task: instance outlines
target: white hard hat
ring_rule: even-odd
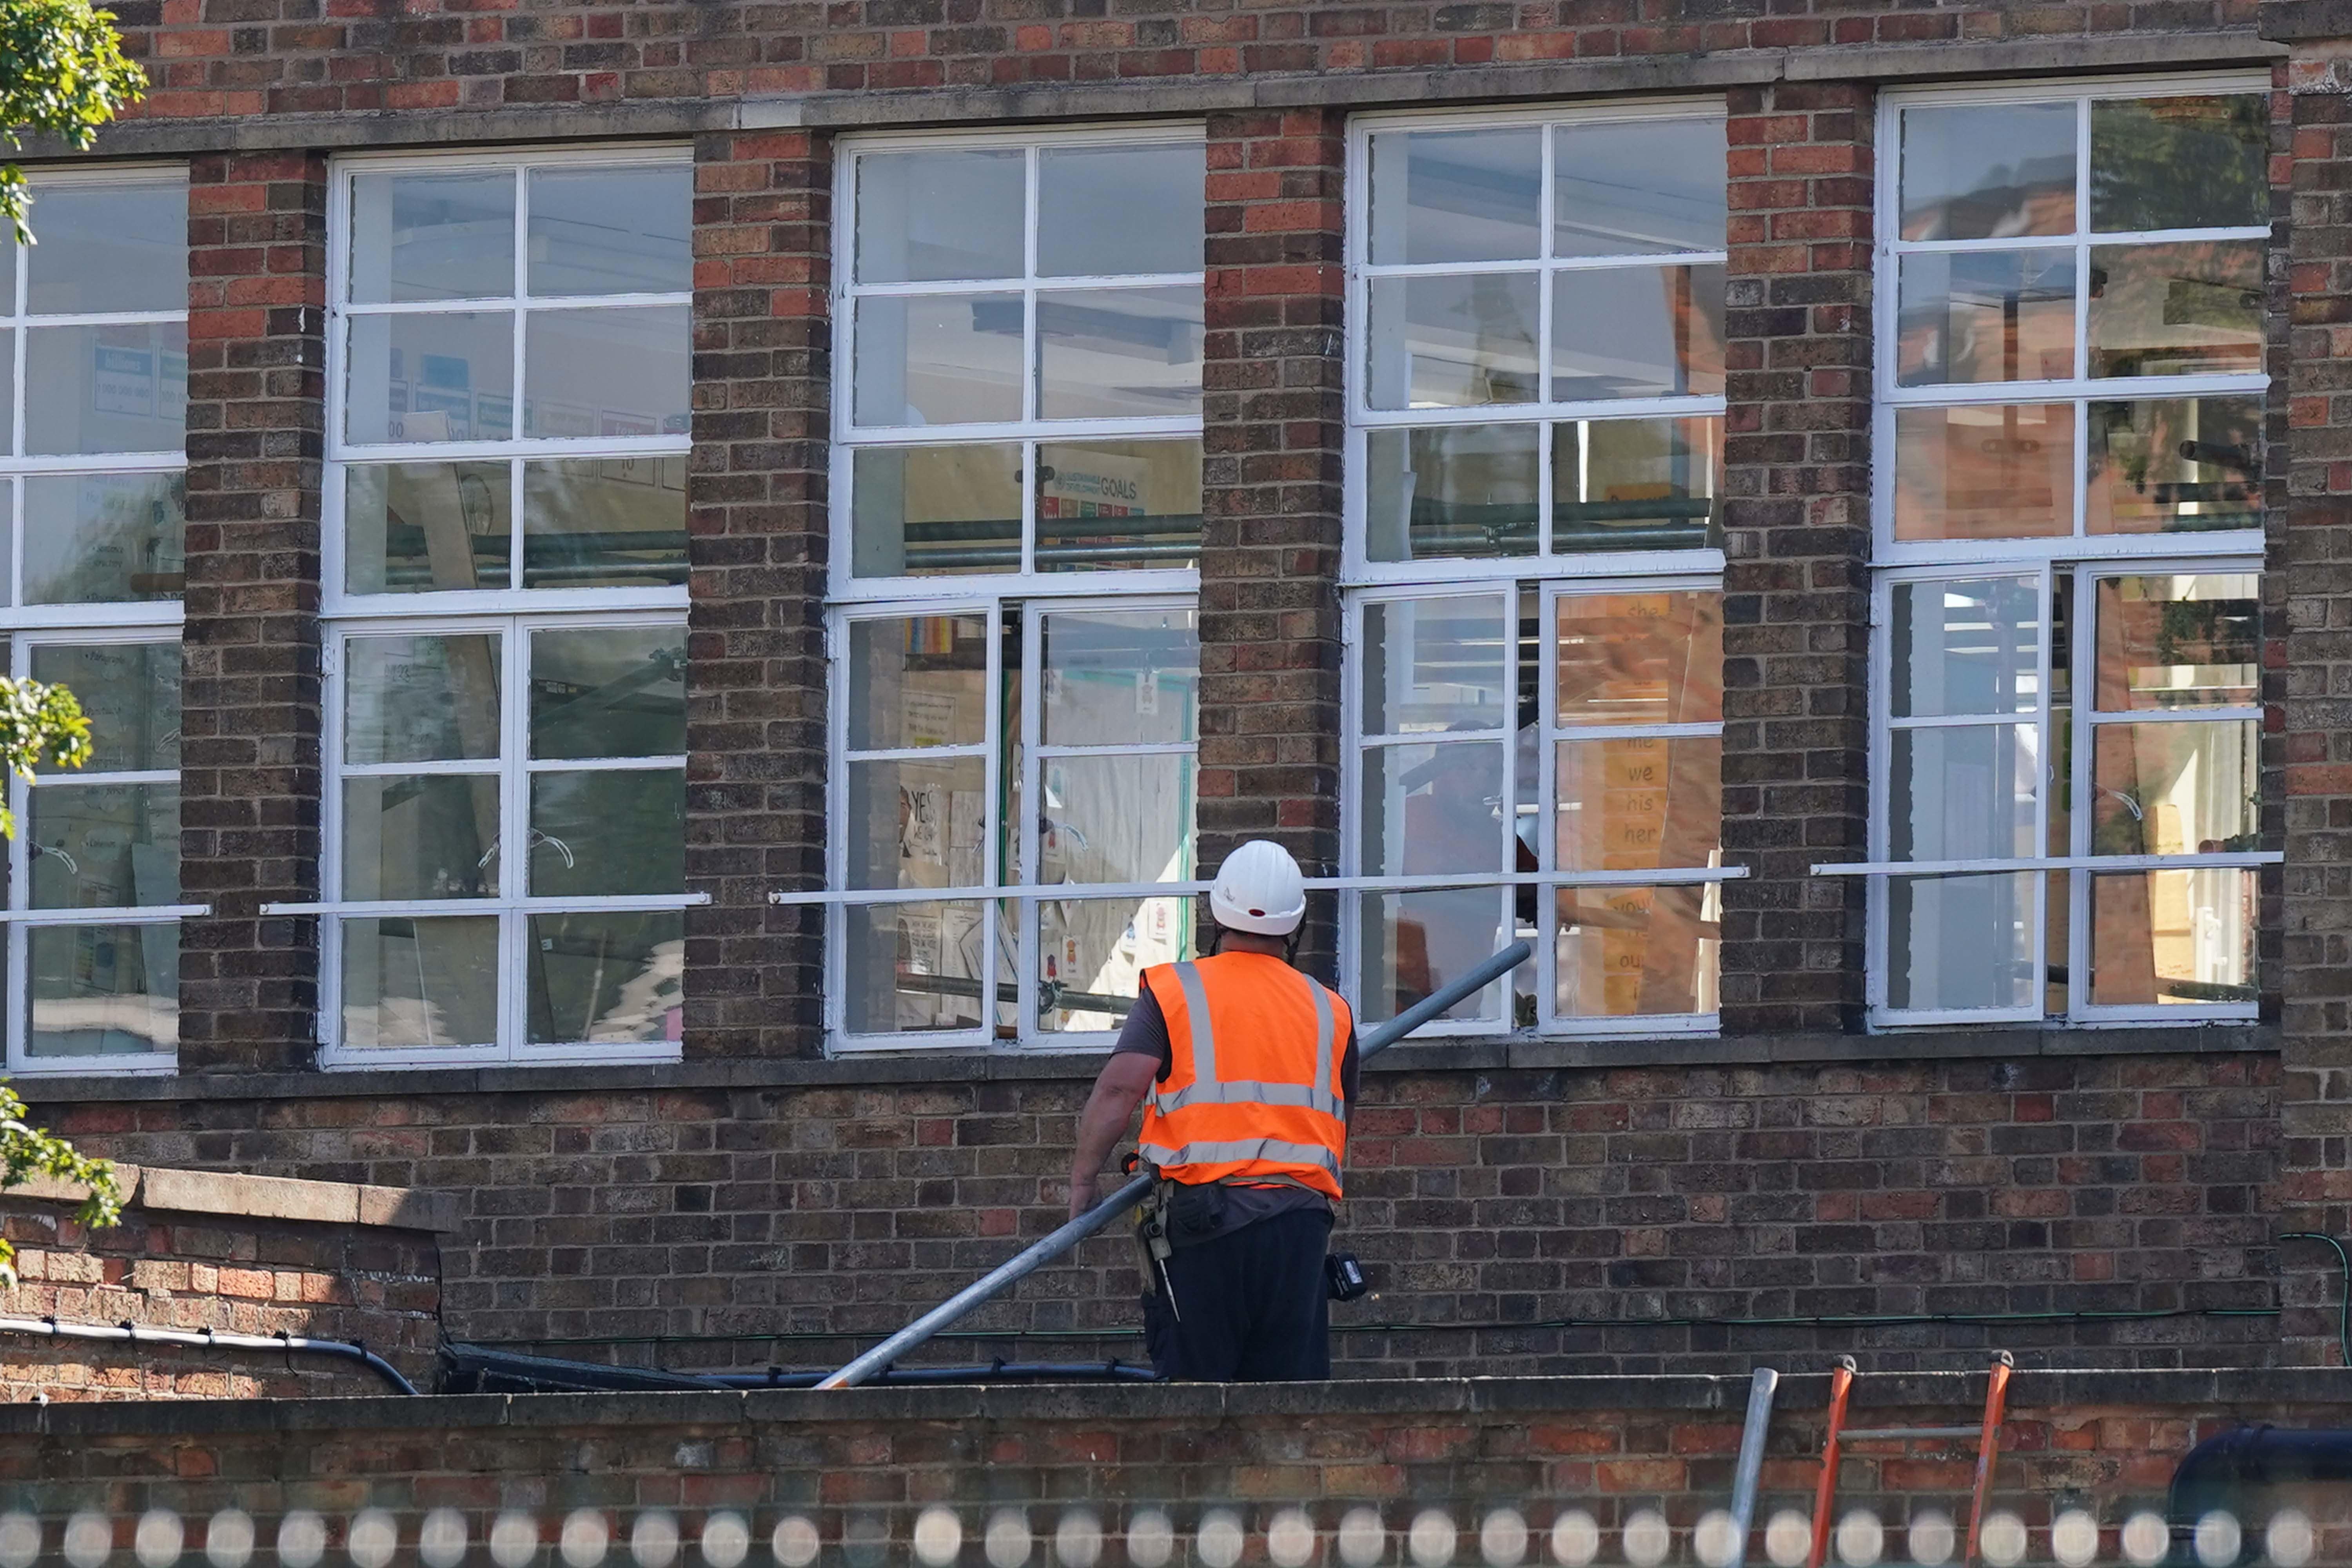
[[[1251,840],[1235,848],[1223,862],[1210,891],[1211,912],[1218,924],[1229,930],[1264,935],[1286,936],[1297,928],[1304,918],[1306,900],[1302,871],[1291,855],[1280,846],[1266,840]]]

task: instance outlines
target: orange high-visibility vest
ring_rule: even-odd
[[[1171,1046],[1171,1070],[1149,1098],[1140,1131],[1140,1154],[1168,1178],[1185,1184],[1286,1178],[1339,1199],[1347,1131],[1339,1067],[1351,1020],[1345,1000],[1276,956],[1237,952],[1144,970],[1142,978],[1161,1008]]]

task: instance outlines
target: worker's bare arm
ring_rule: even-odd
[[[1110,1152],[1126,1131],[1157,1075],[1160,1064],[1153,1057],[1130,1051],[1114,1053],[1099,1074],[1079,1119],[1077,1138],[1071,1168],[1069,1214],[1075,1218],[1096,1203],[1097,1177]]]

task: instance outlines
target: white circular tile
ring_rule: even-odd
[[[427,1568],[455,1568],[465,1557],[468,1542],[468,1533],[464,1516],[456,1510],[445,1507],[434,1509],[425,1515],[420,1526],[416,1549],[419,1561]]]
[[[669,1568],[678,1556],[679,1534],[675,1519],[665,1510],[649,1510],[636,1516],[631,1530],[630,1551],[636,1568]]]
[[[1126,1556],[1132,1568],[1164,1568],[1174,1553],[1174,1530],[1169,1516],[1160,1509],[1146,1507],[1130,1515],[1126,1534]]]
[[[276,1549],[279,1568],[313,1568],[324,1555],[327,1537],[324,1520],[316,1511],[298,1509],[281,1517],[276,1537]]]
[[[1672,1531],[1663,1514],[1654,1510],[1645,1509],[1635,1512],[1626,1520],[1622,1531],[1622,1549],[1627,1562],[1633,1568],[1656,1568],[1664,1562],[1671,1550]]]
[[[608,1521],[601,1510],[580,1507],[567,1515],[559,1531],[558,1551],[567,1568],[600,1568],[609,1551],[612,1537]]]
[[[1697,1521],[1692,1532],[1692,1552],[1703,1568],[1727,1568],[1738,1552],[1738,1533],[1735,1522],[1728,1510],[1717,1509],[1707,1511]]]
[[[1777,1568],[1801,1568],[1810,1555],[1811,1541],[1811,1523],[1807,1516],[1794,1510],[1784,1509],[1774,1513],[1767,1523],[1764,1540],[1767,1559]]]
[[[961,1549],[963,1537],[961,1521],[953,1510],[935,1504],[922,1510],[915,1521],[912,1535],[912,1549],[915,1558],[928,1568],[943,1568],[954,1563]]]
[[[103,1513],[86,1510],[74,1513],[67,1520],[62,1539],[62,1554],[71,1568],[101,1568],[111,1554],[113,1546],[113,1529],[111,1521]]]
[[[0,1513],[0,1568],[32,1568],[41,1551],[43,1533],[39,1519],[20,1510]]]
[[[501,1512],[493,1521],[488,1538],[488,1553],[499,1568],[528,1568],[537,1554],[541,1544],[539,1524],[535,1516],[524,1510],[509,1510]]]
[[[989,1520],[983,1536],[983,1549],[986,1559],[992,1568],[1024,1568],[1034,1549],[1034,1537],[1025,1517],[1020,1510],[1009,1508],[997,1510]]]
[[[2096,1559],[2099,1544],[2099,1529],[2095,1516],[2081,1508],[2062,1510],[2052,1521],[2050,1536],[2052,1556],[2063,1568],[2088,1568]]]
[[[152,1509],[142,1515],[134,1530],[133,1554],[143,1568],[170,1568],[178,1562],[184,1546],[184,1526],[176,1512],[163,1509]]]
[[[1407,1534],[1407,1552],[1415,1568],[1451,1568],[1458,1543],[1456,1525],[1449,1514],[1440,1510],[1432,1509],[1420,1511],[1412,1521]]]
[[[1571,1510],[1556,1517],[1549,1534],[1549,1545],[1554,1561],[1563,1568],[1587,1568],[1598,1555],[1601,1534],[1593,1517],[1583,1510]]]
[[[1507,1506],[1491,1509],[1480,1524],[1479,1547],[1482,1563],[1488,1568],[1519,1568],[1528,1555],[1529,1531],[1524,1517],[1517,1510]]]
[[[253,1554],[256,1542],[256,1530],[252,1518],[242,1510],[232,1507],[217,1510],[206,1523],[205,1554],[212,1568],[246,1568]]]
[[[1246,1543],[1245,1531],[1238,1516],[1229,1509],[1211,1509],[1202,1516],[1195,1531],[1195,1552],[1203,1568],[1234,1568],[1240,1560]]]
[[[1096,1568],[1103,1554],[1105,1533],[1100,1518],[1090,1509],[1074,1508],[1065,1511],[1057,1521],[1054,1541],[1055,1556],[1063,1568]]]
[[[390,1511],[378,1508],[368,1508],[352,1516],[346,1531],[346,1552],[355,1568],[385,1568],[396,1552],[399,1545],[397,1521]]]
[[[2135,1568],[2157,1568],[2169,1553],[2169,1527],[2164,1516],[2152,1510],[2143,1510],[2128,1517],[2121,1531],[2120,1543],[2125,1559]]]
[[[1376,1568],[1386,1554],[1386,1530],[1378,1509],[1366,1505],[1359,1505],[1347,1510],[1340,1521],[1336,1540],[1338,1554],[1345,1568]]]
[[[1912,1516],[1906,1533],[1907,1550],[1913,1563],[1920,1568],[1939,1568],[1950,1560],[1958,1543],[1955,1522],[1948,1513],[1931,1508],[1922,1510]]]
[[[2216,1510],[2207,1513],[2199,1520],[2195,1528],[2193,1545],[2197,1560],[2207,1568],[2228,1568],[2236,1563],[2242,1545],[2242,1530],[2237,1518],[2226,1510]]]
[[[1846,1513],[1837,1525],[1833,1537],[1834,1547],[1840,1561],[1854,1568],[1875,1568],[1885,1551],[1885,1532],[1882,1522],[1874,1511],[1867,1509],[1854,1509]]]
[[[782,1517],[773,1529],[771,1541],[772,1554],[781,1568],[810,1568],[821,1551],[821,1539],[816,1525],[806,1517],[795,1514]]]
[[[2264,1554],[2274,1568],[2305,1568],[2316,1552],[2315,1531],[2310,1519],[2299,1510],[2291,1508],[2283,1510],[2272,1517],[2264,1531]]]
[[[1979,1529],[1979,1549],[1984,1560],[1992,1568],[2013,1568],[2025,1559],[2029,1544],[2028,1531],[2022,1521],[2013,1512],[1997,1510],[1986,1515]]]
[[[1268,1524],[1266,1531],[1267,1557],[1276,1568],[1305,1568],[1314,1558],[1318,1542],[1318,1534],[1312,1519],[1302,1508],[1291,1507],[1277,1511]]]

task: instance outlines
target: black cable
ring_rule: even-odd
[[[2352,1257],[2347,1257],[2347,1248],[2336,1238],[2322,1232],[2283,1233],[2279,1240],[2306,1239],[2323,1242],[2330,1246],[2338,1257],[2342,1281],[2339,1309],[2339,1352],[2344,1366],[2352,1369]]]
[[[122,1343],[137,1346],[157,1344],[255,1353],[283,1353],[291,1370],[291,1357],[297,1353],[334,1358],[363,1365],[401,1394],[414,1395],[421,1392],[392,1364],[361,1344],[294,1336],[281,1332],[268,1337],[221,1332],[208,1328],[197,1332],[123,1324],[113,1326],[64,1322],[52,1316],[37,1320],[0,1317],[0,1332]]]

